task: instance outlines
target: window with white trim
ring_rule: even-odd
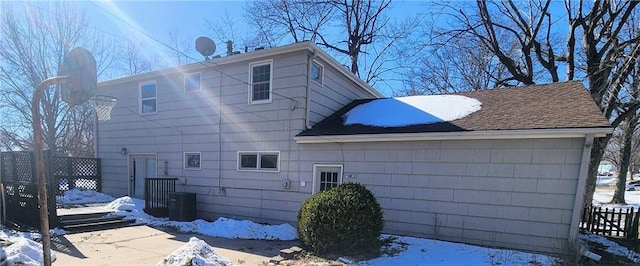
[[[200,170],[201,168],[201,153],[199,152],[185,152],[184,155],[184,168],[190,170]]]
[[[322,65],[314,61],[313,61],[311,65],[310,72],[310,76],[311,80],[315,82],[320,85],[323,85],[323,73],[324,73]]]
[[[343,165],[314,165],[313,180],[313,193],[325,191],[342,184],[343,180]]]
[[[139,114],[153,114],[157,112],[157,85],[155,81],[151,81],[153,82],[141,83],[139,86],[139,100],[140,98],[139,107]]]
[[[279,171],[279,152],[238,152],[238,170],[259,171]]]
[[[250,74],[249,97],[249,103],[262,103],[271,102],[272,87],[271,84],[272,76],[271,72],[272,68],[272,61],[267,61],[265,62],[259,62],[250,64]]]
[[[201,89],[201,73],[193,73],[191,74],[185,74],[184,77],[184,92],[188,93],[189,92],[200,91]]]

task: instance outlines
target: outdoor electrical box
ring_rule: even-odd
[[[185,222],[188,221],[192,221],[196,219],[196,193],[177,192],[169,193],[169,219],[175,221],[181,221]]]

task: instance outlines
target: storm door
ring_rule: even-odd
[[[156,154],[147,154],[145,155],[130,155],[130,179],[129,192],[130,196],[137,198],[144,199],[144,182],[145,178],[155,178],[157,174]]]

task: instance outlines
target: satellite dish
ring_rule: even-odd
[[[207,59],[208,59],[208,57],[214,54],[216,49],[216,45],[215,44],[210,38],[206,37],[200,37],[196,39],[195,47],[196,45],[196,50]]]
[[[58,76],[69,76],[68,82],[67,82],[61,86],[61,92],[63,101],[67,102],[71,106],[83,104],[96,94],[97,86],[97,82],[96,61],[89,51],[80,47],[76,47],[70,51],[65,55],[64,60],[59,69]]]

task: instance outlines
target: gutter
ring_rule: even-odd
[[[432,132],[410,133],[392,133],[370,134],[342,135],[301,136],[293,137],[297,144],[325,143],[346,143],[369,142],[408,141],[445,140],[472,140],[507,139],[520,139],[524,138],[537,139],[560,138],[582,138],[588,135],[595,137],[603,137],[612,132],[612,128],[607,127],[605,128],[583,128],[561,129],[538,129],[516,130],[494,130],[472,131],[450,132]]]

